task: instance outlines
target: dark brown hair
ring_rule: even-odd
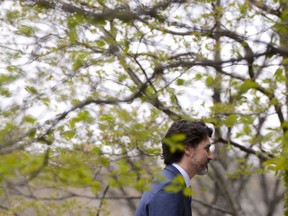
[[[212,136],[213,130],[209,127],[202,121],[196,122],[189,121],[185,120],[180,120],[173,123],[168,130],[162,142],[162,152],[163,150],[162,157],[166,165],[179,162],[181,160],[184,153],[184,146],[189,145],[195,147],[203,140],[207,138]]]

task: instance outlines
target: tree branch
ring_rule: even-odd
[[[72,14],[77,14],[83,16],[88,19],[94,21],[99,21],[106,20],[117,19],[125,21],[132,21],[138,19],[139,19],[138,15],[129,10],[125,10],[121,7],[122,8],[109,9],[105,9],[102,11],[98,13],[92,12],[94,11],[90,11],[86,8],[80,6],[76,6],[71,3],[70,4],[59,0],[55,1],[47,0],[29,0],[31,1],[35,4],[39,5],[47,9],[50,9],[61,10],[67,13]],[[26,0],[21,0],[23,2],[29,2]]]
[[[220,142],[224,144],[230,144],[235,147],[241,150],[250,154],[252,154],[256,156],[262,160],[264,161],[268,159],[276,157],[274,155],[270,153],[266,154],[252,149],[250,148],[248,148],[240,144],[233,141],[228,142],[228,141],[222,138],[220,138],[215,142]]]
[[[8,184],[14,186],[12,187],[19,186],[23,186],[27,184],[32,180],[38,176],[44,168],[48,165],[50,152],[50,148],[46,148],[48,149],[45,151],[43,160],[40,166],[30,174],[31,175],[26,178],[24,176],[24,179],[19,181],[15,182],[5,179]]]
[[[101,202],[100,202],[98,210],[96,216],[100,216],[102,205],[103,207],[104,199],[107,199],[105,197],[109,189],[109,184],[107,187],[106,185],[105,191],[104,189],[103,196],[101,198]]]
[[[233,212],[229,211],[228,210],[213,204],[209,204],[206,202],[196,199],[193,198],[192,201],[192,206],[193,204],[193,203],[197,203],[201,205],[210,209],[215,210],[222,213],[232,215],[234,215]]]
[[[262,2],[255,0],[249,0],[250,4],[256,7],[261,10],[274,15],[278,17],[280,17],[281,13],[279,9],[276,10],[268,6]]]

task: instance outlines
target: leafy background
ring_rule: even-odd
[[[279,215],[288,215],[286,194],[287,188],[287,103],[288,99],[287,46],[287,2],[279,0],[269,1],[254,0],[220,1],[138,1],[88,0],[84,1],[22,0],[2,0],[0,13],[1,25],[0,95],[1,99],[0,112],[1,117],[0,134],[0,215],[133,215],[142,192],[146,190],[156,172],[162,167],[161,154],[161,140],[171,122],[178,119],[203,120],[215,128],[215,159],[211,165],[208,177],[193,178],[193,215]]]

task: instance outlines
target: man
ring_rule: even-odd
[[[213,132],[211,128],[207,127],[204,122],[192,122],[184,120],[180,120],[173,123],[166,134],[162,142],[163,157],[166,167],[162,170],[161,177],[156,179],[150,191],[145,192],[142,197],[136,212],[135,216],[192,216],[191,204],[190,181],[193,176],[197,174],[202,175],[208,173],[208,162],[214,158],[210,149],[210,138]]]

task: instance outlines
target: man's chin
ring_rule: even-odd
[[[204,175],[208,174],[208,165],[207,165],[196,174],[198,175]]]

